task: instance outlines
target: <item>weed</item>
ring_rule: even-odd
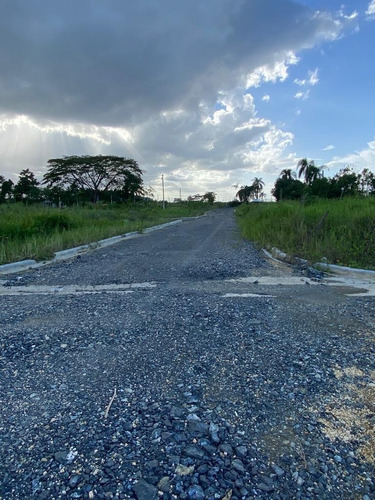
[[[110,205],[99,204],[82,207],[71,207],[62,209],[35,205],[26,207],[22,204],[6,204],[0,205],[0,264],[26,259],[44,260],[53,256],[55,252],[80,245],[87,244],[103,239],[135,231],[143,231],[148,227],[170,221],[177,218],[202,214],[211,208],[207,203],[194,202],[190,203],[167,204],[165,211],[156,202],[146,204]]]
[[[298,202],[285,202],[242,205],[236,212],[243,235],[264,247],[276,247],[285,252],[315,262],[326,258],[328,263],[375,269],[375,197],[361,198],[348,198],[340,200],[318,200],[311,203],[302,205]]]

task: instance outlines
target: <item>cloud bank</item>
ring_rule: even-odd
[[[298,53],[323,42],[337,39],[354,26],[355,18],[342,13],[316,12],[291,0],[207,0],[203,3],[189,0],[172,0],[125,2],[121,0],[98,2],[91,0],[52,2],[45,0],[3,2],[0,24],[0,58],[2,65],[0,80],[0,146],[4,147],[3,171],[38,165],[41,173],[48,157],[72,154],[114,153],[135,157],[148,172],[150,182],[166,171],[172,187],[183,183],[189,191],[199,187],[223,189],[234,180],[241,182],[247,172],[271,172],[273,161],[279,168],[287,158],[283,153],[293,140],[293,135],[258,116],[250,89],[266,82],[284,81],[288,76],[289,67],[298,63]],[[305,82],[309,86],[314,85],[318,78],[316,69]]]

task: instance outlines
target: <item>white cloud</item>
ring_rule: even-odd
[[[343,156],[336,156],[326,165],[330,168],[330,172],[334,173],[340,169],[348,165],[352,166],[356,171],[360,171],[364,168],[368,168],[370,170],[375,173],[375,140],[371,140],[373,141],[368,142],[366,147],[360,151],[356,151]]]
[[[307,90],[303,92],[301,91],[296,93],[294,97],[297,99],[303,100],[307,100],[309,98],[310,94],[310,89],[307,89]]]
[[[374,20],[375,18],[375,0],[371,0],[366,11],[366,19],[369,20]]]
[[[289,53],[285,55],[285,59],[277,62],[272,65],[267,65],[256,68],[253,72],[249,73],[247,77],[246,88],[259,87],[261,83],[268,82],[276,83],[278,81],[284,82],[288,76],[288,69],[290,65],[294,65],[298,63],[299,59],[293,52],[289,52]]]
[[[334,150],[335,148],[335,146],[333,145],[330,145],[326,146],[324,149],[323,147],[323,151],[325,151]]]
[[[319,81],[318,74],[318,68],[317,68],[313,71],[308,71],[308,78],[304,79],[296,79],[295,78],[294,83],[300,86],[312,86],[316,85]]]
[[[262,101],[269,102],[270,100],[270,96],[267,94],[265,94],[264,96],[263,94]]]

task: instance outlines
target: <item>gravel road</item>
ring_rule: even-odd
[[[375,352],[374,335],[375,313],[373,296],[352,296],[356,290],[330,283],[314,270],[297,268],[270,260],[239,236],[232,209],[221,209],[206,216],[154,232],[76,258],[19,274],[3,276],[0,281],[0,499],[221,499],[375,499]]]

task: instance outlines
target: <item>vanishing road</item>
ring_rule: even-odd
[[[322,276],[310,269],[296,268],[270,259],[240,237],[232,209],[220,210],[71,259],[21,273],[0,276],[0,499],[202,499],[375,499],[375,393],[374,294],[345,282]]]

